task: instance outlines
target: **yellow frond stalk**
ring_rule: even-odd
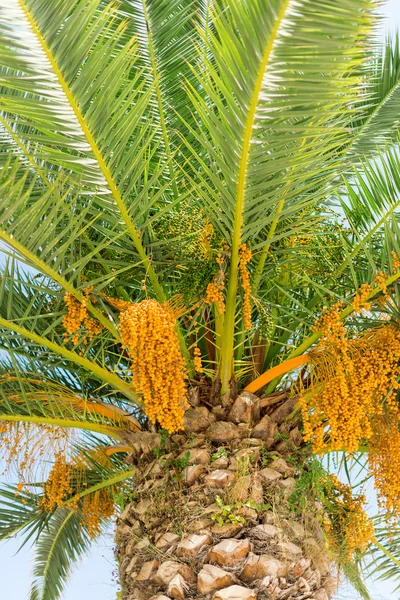
[[[254,393],[276,378],[281,376],[294,369],[300,366],[308,364],[310,360],[309,355],[303,355],[298,357],[285,361],[275,367],[271,368],[253,381],[245,388],[245,392],[246,391]]]
[[[104,451],[107,456],[110,456],[117,453],[131,453],[133,452],[133,448],[131,446],[122,444],[117,444],[112,446],[106,447]]]

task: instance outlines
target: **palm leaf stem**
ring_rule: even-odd
[[[289,371],[294,369],[302,365],[308,364],[310,361],[309,355],[301,355],[301,356],[287,360],[280,364],[270,369],[254,380],[250,384],[245,387],[245,391],[253,393],[263,387],[268,383],[274,379],[282,376]]]
[[[108,457],[116,453],[122,452],[125,453],[132,453],[134,449],[130,446],[122,444],[117,444],[115,445],[106,447],[105,449],[105,453]]]
[[[0,229],[0,240],[3,240],[6,244],[12,248],[20,255],[26,259],[37,268],[37,270],[56,282],[65,290],[70,293],[80,302],[82,302],[83,297],[82,293],[78,290],[56,271],[20,243],[13,237],[9,235]],[[86,306],[89,312],[112,334],[116,341],[120,342],[120,337],[118,331],[106,316],[105,316],[87,300],[86,302]]]
[[[160,122],[163,135],[164,143],[167,156],[168,166],[170,173],[172,189],[175,199],[178,198],[179,194],[176,182],[175,170],[173,165],[171,148],[169,140],[168,131],[166,123],[160,85],[160,77],[158,71],[153,41],[151,31],[151,26],[146,3],[146,0],[142,0],[143,12],[146,25],[146,30],[148,37],[149,50],[155,85]]]
[[[139,422],[133,417],[129,415],[123,410],[118,407],[114,406],[101,402],[92,402],[83,400],[77,404],[78,408],[83,408],[85,412],[92,412],[105,417],[118,421],[122,421],[129,425],[129,427],[137,431],[141,429]]]
[[[21,335],[25,338],[47,348],[58,355],[82,367],[89,372],[96,376],[101,380],[123,393],[126,397],[140,407],[141,404],[133,390],[133,388],[129,383],[124,381],[114,373],[103,368],[99,365],[78,354],[67,349],[53,342],[6,319],[0,318],[0,326],[8,330],[12,331]]]
[[[25,3],[25,0],[18,0],[19,5],[24,14],[56,76],[58,81],[85,136],[96,159],[116,203],[137,251],[152,284],[157,297],[160,302],[164,302],[166,298],[150,260],[142,244],[139,233],[136,229],[129,215],[115,181],[110,171],[77,103],[47,43],[29,10]]]
[[[246,183],[252,137],[257,108],[265,74],[281,25],[291,0],[285,0],[277,17],[260,64],[248,112],[244,133],[236,195],[236,204],[232,237],[230,270],[227,293],[223,335],[221,349],[221,381],[223,394],[229,391],[229,383],[233,373],[233,364],[236,304],[239,275],[239,250],[241,242]]]
[[[284,198],[282,198],[279,203],[276,209],[276,216],[273,222],[272,222],[266,238],[265,244],[262,249],[261,253],[255,272],[254,276],[252,290],[254,294],[257,291],[260,283],[264,268],[265,264],[272,241],[274,235],[279,222],[280,214],[282,212],[284,205]]]
[[[391,553],[381,544],[375,539],[377,538],[373,538],[372,543],[378,547],[386,556],[398,566],[400,567],[400,562],[399,560],[395,558],[395,556]]]
[[[0,421],[31,423],[37,425],[51,425],[56,427],[82,429],[87,431],[91,431],[119,439],[122,437],[121,434],[126,429],[118,429],[114,427],[98,424],[88,421],[59,418],[51,418],[42,416],[28,415],[19,415],[1,414],[0,412]]]

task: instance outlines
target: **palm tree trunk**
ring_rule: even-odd
[[[297,422],[286,422],[285,418],[293,411],[294,399],[285,400],[281,405],[261,401],[261,411],[270,413],[260,417],[260,399],[244,391],[232,405],[215,407],[211,412],[203,406],[192,407],[186,412],[184,434],[165,439],[154,433],[133,433],[130,440],[135,450],[132,459],[137,465],[137,473],[133,482],[133,494],[127,494],[127,503],[118,519],[116,541],[123,600],[166,600],[171,597],[180,600],[196,598],[266,600],[329,600],[334,582],[320,527],[321,514],[317,504],[311,501],[312,510],[300,511],[293,502],[293,493],[301,475],[301,465],[305,457]]]

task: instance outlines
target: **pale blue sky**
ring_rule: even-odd
[[[386,1],[382,9],[383,14],[385,15],[385,19],[384,28],[387,30],[393,30],[400,27],[400,0],[386,0]]]
[[[113,572],[116,568],[113,553],[113,534],[111,530],[108,535],[101,538],[94,546],[89,556],[85,557],[74,569],[65,593],[62,600],[115,600],[118,587],[113,579]],[[28,548],[15,555],[19,544],[16,540],[0,543],[0,600],[26,600],[28,593],[30,577],[32,551]],[[384,30],[390,30],[400,27],[400,0],[387,0],[383,8],[385,17]],[[380,582],[369,586],[374,600],[399,600],[399,593],[391,594],[392,586],[386,582]],[[337,600],[356,600],[356,593],[350,588],[342,587],[337,596]],[[373,489],[369,490],[372,510],[375,504]],[[7,2],[16,2],[16,0],[5,0]],[[0,0],[1,5],[4,0]]]

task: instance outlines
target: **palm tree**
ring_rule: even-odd
[[[123,599],[204,597],[215,592],[214,598],[330,598],[333,589],[332,564],[342,569],[365,598],[369,597],[358,567],[365,557],[383,576],[394,575],[400,552],[395,537],[387,538],[387,520],[373,528],[363,510],[363,496],[329,475],[327,465],[311,455],[338,453],[352,484],[375,475],[383,516],[397,519],[400,506],[396,465],[400,450],[397,395],[400,343],[398,303],[400,156],[398,147],[400,78],[400,47],[397,38],[379,47],[377,4],[371,0],[120,0],[14,0],[0,5],[0,162],[0,239],[5,257],[0,278],[0,418],[2,451],[17,480],[1,490],[0,533],[2,540],[17,534],[37,545],[31,599],[54,600],[60,596],[70,567],[120,509],[116,537]]]

